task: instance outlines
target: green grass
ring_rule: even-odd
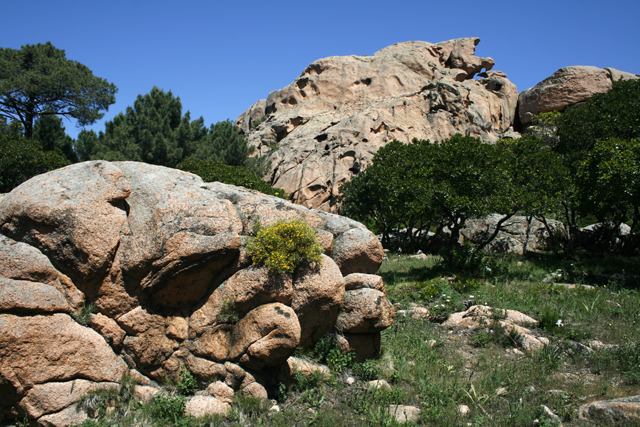
[[[351,356],[338,353],[334,338],[327,336],[311,349],[300,349],[296,355],[330,364],[334,369],[331,377],[295,375],[292,383],[273,391],[281,412],[269,412],[272,404],[237,394],[228,418],[214,417],[199,420],[184,416],[181,393],[192,392],[195,384],[185,372],[180,379],[184,384],[146,406],[134,401],[130,392],[101,392],[86,401],[98,418],[88,425],[193,426],[398,426],[389,408],[392,404],[413,405],[421,409],[419,426],[532,426],[537,418],[542,426],[557,425],[543,414],[542,405],[549,407],[568,426],[579,426],[574,411],[585,402],[637,395],[640,382],[640,295],[632,275],[640,275],[636,258],[579,255],[570,261],[545,255],[483,257],[472,269],[448,270],[439,257],[415,258],[393,256],[380,269],[391,300],[399,308],[408,308],[413,304],[427,308],[441,319],[473,302],[497,308],[485,328],[477,330],[450,330],[435,322],[398,315],[395,324],[382,333],[383,355],[377,359],[357,365]],[[534,331],[548,338],[552,344],[539,351],[528,353],[519,348],[519,334],[504,335],[499,322],[504,309],[518,310],[540,321]],[[593,288],[576,287],[572,289],[557,283],[541,283],[549,274],[561,270],[564,283],[590,284]],[[390,385],[390,389],[371,389],[366,382],[384,378]],[[614,346],[594,351],[584,349],[593,339]],[[465,417],[458,412],[459,405],[467,405],[471,410]],[[346,380],[351,375],[357,380],[348,386]],[[105,411],[107,406],[115,406],[117,410]]]

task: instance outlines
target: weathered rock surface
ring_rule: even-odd
[[[499,323],[505,334],[516,332],[520,340],[517,344],[521,345],[523,349],[529,351],[538,350],[549,344],[549,340],[537,334],[529,328],[539,323],[534,319],[518,311],[512,310],[503,310],[481,305],[475,305],[463,312],[452,313],[442,326],[452,328],[481,329],[490,327],[493,322]]]
[[[439,141],[460,133],[492,141],[511,134],[518,96],[516,87],[501,72],[489,71],[494,65],[493,59],[474,56],[478,38],[462,38],[435,44],[417,41],[396,44],[383,49],[370,56],[331,57],[318,60],[311,64],[289,86],[271,93],[266,100],[260,100],[237,118],[236,123],[261,155],[270,153],[271,169],[266,177],[272,185],[284,188],[300,205],[335,212],[340,185],[368,166],[378,149],[394,139],[407,142],[415,138]],[[480,72],[479,79],[473,79]]]
[[[530,124],[534,115],[551,111],[562,111],[568,106],[574,105],[589,100],[595,93],[603,93],[611,90],[613,81],[636,78],[636,75],[611,68],[600,68],[592,66],[571,66],[562,68],[535,86],[524,91],[519,95],[518,104],[518,112],[520,120],[523,125]]]
[[[222,401],[212,396],[195,396],[187,401],[185,409],[186,414],[198,418],[213,414],[226,415],[231,408],[230,404]]]
[[[640,396],[633,396],[631,397],[593,402],[580,406],[578,410],[578,418],[582,420],[587,420],[596,425],[636,426],[640,421]]]
[[[485,249],[490,252],[499,253],[513,253],[522,254],[526,251],[544,251],[552,249],[552,242],[551,237],[544,223],[534,218],[530,222],[526,216],[514,216],[502,225],[501,229],[496,237]],[[467,220],[464,227],[460,232],[460,244],[466,240],[476,243],[485,239],[494,232],[497,224],[504,215],[494,214],[483,218]],[[561,222],[549,219],[547,222],[552,232],[564,232],[564,226]]]
[[[351,292],[375,292],[375,307],[359,320],[365,333],[352,333],[353,338],[377,336],[379,353],[379,331],[390,324],[393,315],[379,308],[388,306],[381,277],[363,273],[376,273],[384,254],[376,238],[360,223],[325,212],[312,210],[238,187],[217,183],[204,183],[199,177],[185,172],[141,163],[92,161],[73,165],[29,180],[0,199],[0,418],[21,416],[23,410],[40,424],[65,425],[82,420],[88,415],[73,405],[87,390],[117,384],[124,372],[134,373],[138,398],[148,401],[158,392],[151,381],[177,376],[184,366],[201,382],[220,379],[216,386],[189,401],[188,412],[196,416],[227,411],[235,390],[266,399],[267,390],[259,381],[268,381],[268,374],[259,374],[263,368],[288,370],[288,359],[300,343],[311,345],[324,334],[334,331],[345,301],[345,274],[350,273]],[[252,228],[258,218],[263,225],[294,218],[301,218],[317,230],[325,252],[321,261],[304,267],[292,275],[269,272],[266,267],[253,266],[245,248]],[[94,303],[98,312],[80,317],[81,308]],[[358,357],[373,355],[369,348]]]

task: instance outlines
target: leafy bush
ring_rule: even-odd
[[[0,193],[6,193],[34,176],[71,164],[60,149],[56,147],[53,151],[44,152],[41,146],[38,142],[29,140],[21,136],[15,127],[7,128],[0,123]]]
[[[184,396],[180,395],[173,395],[159,394],[154,397],[151,406],[151,411],[154,417],[164,420],[175,421],[184,416],[186,404],[186,400]]]
[[[321,261],[322,248],[318,243],[317,232],[301,219],[295,219],[287,221],[280,220],[270,226],[259,228],[255,236],[247,246],[247,252],[252,257],[254,264],[265,264],[269,270],[281,273],[292,273],[304,263]]]
[[[352,367],[355,360],[355,353],[351,351],[345,352],[338,348],[333,348],[327,356],[327,362],[331,370],[338,373],[345,371],[347,369]]]
[[[287,199],[287,195],[283,189],[274,189],[258,175],[251,171],[243,167],[237,166],[230,166],[218,161],[195,159],[189,159],[179,164],[178,168],[185,171],[193,173],[199,176],[206,182],[212,182],[217,181],[228,184],[240,186],[250,189],[256,190],[265,194],[276,196],[283,199]]]
[[[231,300],[224,300],[216,316],[216,322],[223,324],[236,324],[239,320],[239,315],[236,310],[235,305],[235,301]]]
[[[176,384],[177,388],[179,389],[182,394],[187,395],[193,393],[197,386],[197,381],[193,375],[188,369],[183,366],[180,370],[179,378]]]

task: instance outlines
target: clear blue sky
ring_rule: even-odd
[[[615,68],[640,75],[640,2],[636,0],[474,1],[459,0],[333,1],[243,1],[83,0],[1,0],[0,47],[19,49],[22,45],[50,42],[66,51],[67,57],[87,65],[97,75],[118,86],[117,101],[92,129],[104,130],[104,122],[132,105],[137,95],[148,93],[154,85],[181,97],[184,111],[191,110],[192,119],[203,116],[207,124],[236,117],[258,100],[290,83],[314,60],[333,55],[369,55],[390,44],[411,40],[422,40],[434,43],[459,37],[480,37],[477,56],[491,56],[496,62],[494,69],[504,71],[520,91],[529,88],[566,65],[590,65]],[[67,132],[75,138],[78,130],[72,122],[65,121]]]

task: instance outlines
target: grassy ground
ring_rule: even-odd
[[[389,408],[391,404],[413,405],[421,410],[418,426],[554,426],[560,423],[543,413],[543,404],[557,415],[565,426],[582,426],[574,415],[577,407],[588,402],[640,394],[640,302],[637,279],[640,275],[640,266],[635,259],[606,256],[577,256],[570,260],[560,260],[550,255],[534,255],[527,257],[512,256],[457,259],[460,269],[455,271],[445,268],[439,257],[413,258],[393,257],[382,265],[380,272],[386,282],[388,295],[399,310],[417,306],[427,307],[441,319],[473,302],[497,308],[518,310],[540,321],[539,332],[552,342],[544,350],[528,353],[516,350],[517,344],[487,329],[473,331],[448,329],[435,322],[397,315],[396,323],[382,334],[383,354],[379,359],[360,364],[334,350],[329,340],[302,356],[328,362],[334,372],[330,378],[297,376],[293,384],[279,387],[277,396],[280,412],[268,411],[272,404],[237,395],[229,418],[198,420],[182,416],[183,398],[176,396],[144,406],[121,398],[120,406],[128,409],[105,415],[104,423],[89,422],[84,425],[213,426],[398,426]],[[552,283],[542,283],[552,273],[555,283],[587,284],[594,287],[572,289]],[[595,351],[583,349],[594,339],[615,346]],[[373,379],[385,379],[391,388],[371,389],[366,383]],[[460,414],[459,405],[469,406],[467,415]],[[357,380],[349,386],[346,379],[351,376]]]

